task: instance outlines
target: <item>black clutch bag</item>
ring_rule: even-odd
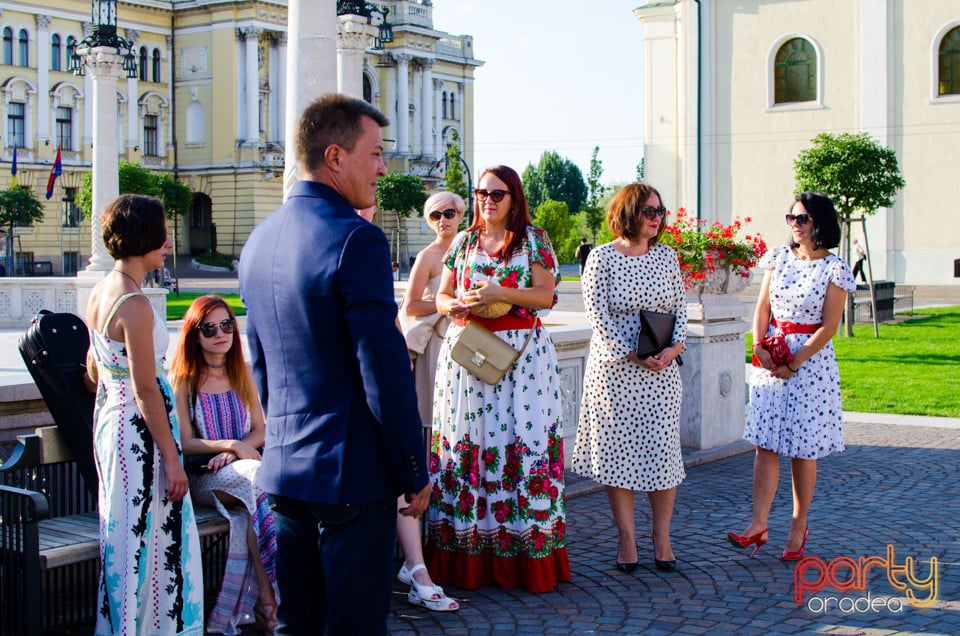
[[[669,313],[665,313],[646,310],[641,310],[640,314],[641,326],[635,351],[638,358],[643,359],[657,354],[671,344],[676,321],[676,315]],[[676,360],[679,366],[683,364],[682,359],[677,355]]]

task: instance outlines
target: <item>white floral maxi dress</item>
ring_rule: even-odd
[[[569,580],[570,573],[565,544],[565,511],[559,370],[554,346],[546,328],[538,327],[513,369],[495,386],[486,385],[451,359],[451,350],[463,327],[451,324],[438,357],[430,466],[433,488],[428,515],[427,563],[433,579],[469,590],[493,582],[507,589],[522,586],[533,593],[553,590],[557,582]],[[476,286],[475,282],[494,276],[502,285],[522,289],[532,285],[532,263],[540,263],[559,283],[559,267],[545,231],[530,227],[522,247],[506,262],[482,252],[476,234],[461,233],[454,240],[444,262],[453,272],[457,295]],[[528,329],[493,331],[517,350],[523,346]],[[506,318],[531,318],[530,310],[515,305]]]
[[[572,465],[575,472],[607,486],[646,492],[672,489],[685,478],[680,440],[680,416],[682,389],[678,365],[675,361],[658,373],[624,358],[635,349],[640,329],[640,309],[676,314],[673,342],[684,342],[686,337],[686,295],[676,254],[670,247],[657,243],[643,256],[626,256],[607,243],[591,250],[581,283],[586,313],[593,329],[584,381],[584,388]]]
[[[797,373],[787,380],[776,379],[765,368],[753,367],[750,380],[750,405],[743,438],[760,447],[791,458],[818,459],[844,450],[839,372],[832,342],[828,341],[818,352],[800,365]],[[777,320],[801,324],[814,324],[822,322],[824,300],[830,283],[848,292],[855,291],[856,285],[851,270],[843,260],[832,254],[822,259],[804,260],[797,258],[789,246],[778,247],[764,255],[758,264],[761,268],[771,270],[770,294],[771,316]],[[791,351],[795,353],[813,334],[794,333],[785,336]],[[773,326],[768,328],[767,336],[773,335],[775,330]]]
[[[203,586],[200,545],[193,505],[189,493],[180,502],[170,502],[165,495],[167,481],[160,453],[135,402],[125,343],[113,340],[91,329],[91,340],[98,365],[99,377],[94,418],[94,446],[99,482],[99,500],[101,569],[96,634],[203,635]],[[169,337],[165,322],[155,315],[153,330],[157,383],[163,396],[171,431],[179,450],[180,442],[172,391],[166,379],[162,364]],[[105,323],[105,330],[124,301],[138,294],[127,294],[119,299]]]

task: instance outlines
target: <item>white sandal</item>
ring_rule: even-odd
[[[413,575],[418,571],[427,568],[423,563],[408,569],[405,562],[398,573],[398,579],[402,582],[411,586],[408,595],[408,602],[413,605],[421,606],[433,611],[442,612],[459,610],[459,605],[457,601],[445,595],[443,588],[438,585],[422,585],[415,580]]]

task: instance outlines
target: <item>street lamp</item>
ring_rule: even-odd
[[[390,10],[386,7],[379,7],[374,4],[360,0],[337,0],[337,15],[358,15],[367,19],[367,24],[376,24],[378,28],[378,35],[374,40],[373,49],[382,50],[385,43],[394,42],[392,26],[386,18]]]
[[[93,26],[91,34],[78,43],[70,60],[69,70],[79,77],[85,74],[85,62],[82,55],[78,52],[81,48],[88,50],[98,47],[108,47],[115,48],[117,54],[123,57],[122,68],[128,79],[135,79],[137,75],[136,59],[132,51],[134,43],[121,37],[117,34],[117,0],[92,0],[91,14]]]

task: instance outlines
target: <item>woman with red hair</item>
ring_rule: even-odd
[[[522,586],[532,592],[545,592],[571,577],[566,550],[560,383],[556,352],[548,331],[541,324],[536,312],[555,306],[560,275],[556,257],[546,232],[532,224],[519,175],[506,165],[486,169],[479,178],[472,226],[455,237],[445,256],[436,302],[438,312],[453,319],[440,350],[436,371],[430,463],[433,491],[429,508],[427,558],[428,568],[437,581],[468,589],[493,582],[505,588]],[[518,351],[524,349],[517,362],[497,384],[490,386],[455,362],[450,355],[458,337],[470,321],[478,323]]]
[[[236,316],[228,304],[219,296],[207,295],[196,299],[185,313],[181,337],[170,368],[171,383],[174,388],[184,455],[212,455],[206,464],[207,472],[190,476],[190,491],[195,501],[216,507],[231,524],[228,560],[216,605],[208,616],[206,632],[238,635],[240,624],[252,622],[255,613],[270,634],[276,626],[277,601],[274,586],[274,567],[276,551],[275,530],[266,495],[255,484],[261,461],[259,449],[264,443],[265,419],[250,369],[244,359]]]

